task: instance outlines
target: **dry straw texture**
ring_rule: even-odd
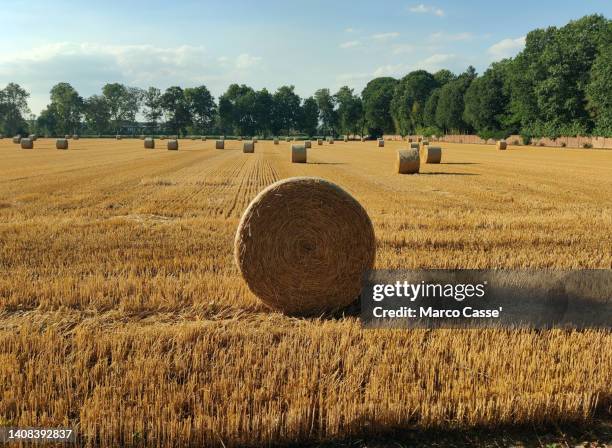
[[[498,150],[506,150],[507,148],[507,142],[502,140],[498,141],[497,140],[496,146]]]
[[[413,148],[411,149],[399,150],[396,163],[396,171],[400,174],[411,174],[418,173],[420,168],[420,161],[419,150]]]
[[[291,159],[292,163],[306,163],[307,161],[307,147],[304,145],[293,144],[291,150]]]
[[[216,140],[215,147],[217,149],[224,149],[224,140],[222,139],[220,140]]]
[[[154,139],[149,137],[144,139],[144,148],[149,149],[154,149],[155,147],[155,143]]]
[[[170,140],[168,140],[167,145],[167,149],[170,150],[178,150],[179,148],[178,140],[174,139]]]
[[[437,164],[441,163],[442,151],[441,147],[434,147],[427,145],[422,148],[421,153],[421,159],[426,163]]]
[[[311,148],[311,141],[308,140],[304,142],[304,147],[307,148]]]
[[[243,145],[243,153],[254,153],[255,151],[255,143],[251,141],[252,142],[244,142]]]
[[[367,213],[358,201],[337,185],[319,178],[299,177],[282,180],[271,185],[256,196],[243,215],[235,237],[234,256],[239,269],[250,290],[271,308],[295,315],[315,315],[343,308],[352,303],[360,294],[362,274],[374,266],[376,244],[373,226]]]
[[[33,142],[31,139],[27,138],[22,138],[20,141],[22,150],[23,149],[33,149]]]
[[[385,144],[383,139],[378,139],[378,147],[384,147]]]
[[[56,149],[60,149],[64,150],[68,149],[68,144],[69,146],[68,139],[62,138],[60,138],[56,140]]]

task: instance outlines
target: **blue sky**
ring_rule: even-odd
[[[308,96],[321,87],[337,88],[346,84],[360,91],[369,79],[384,75],[400,77],[412,70],[420,68],[434,71],[444,67],[460,73],[471,63],[480,73],[493,61],[516,54],[522,48],[525,34],[535,28],[561,25],[587,14],[599,13],[612,18],[612,2],[607,0],[555,1],[518,0],[513,2],[471,1],[348,1],[344,0],[280,1],[276,0],[207,2],[201,1],[99,1],[95,3],[71,0],[39,1],[8,1],[3,2],[3,25],[0,31],[0,87],[11,81],[19,83],[31,92],[30,107],[36,115],[47,105],[51,86],[60,81],[68,81],[84,96],[98,93],[105,82],[118,82],[145,88],[152,85],[164,89],[171,85],[191,86],[205,83],[217,98],[231,82],[245,83],[255,88],[267,87],[271,91],[284,84],[293,84],[300,96]]]

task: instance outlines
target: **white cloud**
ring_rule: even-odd
[[[449,68],[445,65],[449,62],[457,57],[453,54],[435,54],[418,62],[417,66],[421,69],[426,70],[430,72],[434,72],[439,70],[443,68]]]
[[[343,49],[352,48],[360,45],[360,42],[356,40],[352,41],[345,42],[340,44],[339,47]]]
[[[406,74],[409,70],[409,67],[405,64],[390,64],[378,67],[373,73],[373,77],[388,76],[398,76]]]
[[[386,32],[388,33],[383,33],[375,34],[370,37],[375,40],[384,41],[396,38],[400,35],[398,32]]]
[[[250,68],[256,65],[261,61],[261,57],[252,56],[247,53],[243,53],[238,56],[235,60],[235,67],[238,69],[243,69]]]
[[[507,38],[500,41],[491,46],[488,50],[488,54],[495,60],[511,57],[515,55],[524,48],[525,44],[525,35],[514,39]]]
[[[422,4],[422,3],[408,8],[409,11],[413,13],[423,13],[421,14],[430,13],[440,17],[444,16],[444,11],[440,8],[428,5]]]
[[[392,47],[392,53],[396,55],[410,53],[414,52],[415,48],[415,46],[411,44],[398,44]]]
[[[351,27],[349,27],[344,30],[346,33],[350,33],[354,32],[354,29]]]
[[[447,42],[464,41],[473,39],[474,35],[470,32],[464,32],[453,34],[449,34],[442,32],[435,32],[437,33],[432,33],[429,37],[430,40],[436,42]]]

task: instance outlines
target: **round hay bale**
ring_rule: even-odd
[[[290,137],[286,137],[286,142],[290,142],[291,141]]]
[[[198,138],[196,136],[192,136],[191,139],[191,140],[195,140]]]
[[[21,141],[22,137],[19,135],[15,135],[17,136],[14,136],[12,140],[14,144],[19,144]]]
[[[278,145],[279,144],[279,140],[278,138],[274,138],[273,141],[274,145]]]
[[[167,141],[167,149],[170,150],[178,150],[179,148],[179,144],[177,139],[172,139]]]
[[[329,138],[328,141],[328,143],[331,144],[329,145],[334,144],[334,140],[333,138]]]
[[[423,146],[425,146],[429,145],[429,141],[427,140],[423,140],[422,143]]]
[[[418,173],[420,168],[420,159],[419,150],[413,148],[411,149],[399,150],[397,159],[396,164],[396,169],[399,174],[409,174]]]
[[[317,139],[317,144],[319,145],[323,145],[323,140],[321,139]]]
[[[304,147],[307,148],[311,148],[311,141],[307,140],[308,141],[304,141]]]
[[[205,141],[203,142],[207,141],[207,137],[206,136],[202,136],[201,139],[201,141]]]
[[[344,136],[344,142],[348,142],[348,137],[346,136]]]
[[[64,138],[67,139],[71,139],[72,136],[67,134]]]
[[[155,142],[153,138],[149,137],[144,139],[144,148],[147,149],[154,149],[155,147]]]
[[[142,140],[145,140],[145,135],[141,135],[138,137]]]
[[[165,140],[166,138],[166,136],[162,135],[161,137],[160,135],[160,140]]]
[[[437,164],[441,163],[442,149],[439,147],[429,146],[429,145],[422,148],[420,157],[426,163]]]
[[[0,134],[0,140],[3,139],[4,139],[4,135]]]
[[[383,139],[381,138],[382,139],[378,139],[378,147],[384,147],[385,143]]]
[[[220,140],[216,140],[215,147],[217,149],[224,149],[224,140],[222,139]]]
[[[363,142],[365,142],[365,138],[363,137],[361,137],[360,141]]]
[[[20,142],[22,150],[23,149],[33,149],[33,141],[29,138],[21,138]]]
[[[253,138],[252,141],[254,143],[258,143],[258,138]]]
[[[73,140],[79,140],[79,135],[76,134],[72,136]]]
[[[240,137],[242,136],[238,137],[238,141],[242,141],[242,137]]]
[[[121,140],[122,138],[122,136],[120,135],[116,135],[116,140]]]
[[[69,143],[68,139],[64,138],[58,138],[56,141],[56,149],[61,150],[67,150],[69,145]]]
[[[503,140],[499,140],[501,141],[497,141],[496,146],[498,150],[506,150],[507,148],[507,142]]]
[[[304,145],[293,144],[291,148],[291,162],[294,163],[306,163],[307,161],[307,147]]]
[[[269,307],[293,315],[318,315],[344,308],[356,300],[361,292],[361,280],[364,273],[374,267],[376,244],[373,226],[367,213],[358,201],[337,185],[323,179],[308,177],[296,177],[282,180],[271,185],[258,194],[243,214],[235,236],[234,254],[237,265],[249,289]]]
[[[221,140],[225,140],[225,136],[223,135],[222,135],[218,138]]]
[[[28,138],[32,141],[36,141],[37,139],[38,138],[36,134],[30,134]]]
[[[420,146],[419,143],[415,142],[414,142],[410,144],[410,148],[413,149],[419,150]]]
[[[252,141],[248,142],[244,142],[243,145],[243,153],[254,153],[255,149],[255,143]]]

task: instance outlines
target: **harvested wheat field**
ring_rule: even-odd
[[[389,141],[382,150],[374,140],[311,147],[306,164],[290,163],[290,144],[259,141],[256,153],[244,155],[238,141],[226,140],[224,150],[215,150],[215,141],[180,140],[180,151],[144,150],[139,139],[71,141],[69,151],[56,151],[54,139],[37,139],[34,150],[24,151],[6,139],[0,145],[0,424],[18,426],[74,426],[85,445],[219,446],[256,445],[294,441],[326,441],[409,428],[442,430],[541,424],[557,425],[609,418],[612,411],[612,335],[609,331],[415,330],[363,330],[357,317],[300,319],[269,311],[250,293],[233,261],[233,240],[242,212],[258,192],[272,183],[291,176],[319,176],[334,182],[352,194],[366,209],[376,230],[376,268],[612,268],[612,151],[512,147],[501,153],[494,146],[441,144],[444,155],[442,164],[421,164],[420,175],[399,175],[394,168],[397,152],[409,144]]]

